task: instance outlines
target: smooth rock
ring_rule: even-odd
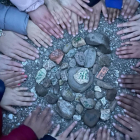
[[[90,98],[81,97],[80,100],[82,105],[87,109],[92,109],[95,105],[96,102],[92,99]]]
[[[73,118],[73,120],[78,121],[82,120],[81,119],[81,116],[79,115],[74,115]]]
[[[91,110],[86,110],[84,115],[83,120],[86,125],[90,127],[94,127],[97,123],[99,119],[100,115],[100,111],[98,110],[93,109]]]
[[[102,105],[100,101],[98,101],[95,106],[96,111],[97,110],[101,110],[100,109]]]
[[[79,104],[76,105],[76,111],[79,113],[77,114],[81,114],[83,111],[83,106]]]
[[[63,70],[67,68],[68,68],[68,63],[62,63],[61,68]]]
[[[85,97],[88,98],[94,99],[94,91],[90,90],[86,92]]]
[[[74,67],[76,66],[76,62],[75,59],[71,59],[69,63],[69,66],[73,68]]]
[[[95,92],[101,92],[102,91],[100,87],[99,86],[95,86],[94,89]]]
[[[71,104],[68,102],[64,100],[58,100],[57,105],[58,109],[57,107],[58,111],[58,114],[65,119],[72,119],[73,116],[75,112],[75,107]]]
[[[87,49],[84,53],[85,57],[85,62],[84,67],[89,68],[91,68],[94,64],[96,60],[96,53],[95,49],[91,48]]]
[[[74,74],[74,78],[77,83],[80,84],[84,84],[89,82],[89,70],[86,68],[81,68],[81,69],[77,71],[78,72]]]
[[[106,55],[103,55],[99,57],[98,62],[100,66],[105,66],[109,67],[111,63],[111,61],[110,57]]]
[[[64,80],[59,80],[59,86],[62,86],[64,82],[62,81]]]
[[[107,54],[111,53],[110,46],[110,42],[108,37],[103,34],[97,33],[90,33],[90,35],[89,33],[85,39],[86,43],[87,44],[98,48],[102,53]]]
[[[101,102],[103,105],[104,107],[106,105],[107,101],[104,96],[101,100]]]
[[[44,68],[49,71],[50,70],[57,65],[52,61],[51,60],[47,60],[43,65]]]
[[[78,93],[84,92],[85,91],[92,85],[93,81],[93,75],[89,70],[89,82],[87,83],[82,84],[78,84],[74,78],[73,75],[78,72],[81,68],[79,67],[74,67],[76,68],[71,68],[68,72],[68,81],[69,85],[72,89],[74,91]]]
[[[9,114],[8,117],[9,119],[13,120],[13,114]]]
[[[72,49],[72,45],[73,44],[69,43],[65,45],[63,49],[64,54],[65,53],[68,53],[70,49],[71,50]]]
[[[77,48],[78,47],[80,47],[86,45],[86,43],[84,39],[80,37],[77,37],[72,40],[72,45]]]
[[[113,87],[108,83],[98,80],[97,81],[97,86],[98,86],[105,89],[113,89]]]
[[[74,56],[76,52],[75,49],[71,49],[67,54],[67,58],[68,57],[70,58]]]
[[[104,121],[106,121],[110,119],[110,118],[111,112],[110,114],[110,109],[103,109],[105,110],[101,109],[101,114],[100,118]]]
[[[59,81],[61,77],[60,72],[61,71],[57,71],[56,73],[56,77]]]
[[[110,111],[113,112],[117,104],[117,101],[115,100],[111,102],[110,107]]]
[[[97,73],[99,69],[99,65],[98,64],[94,64],[93,67],[93,71],[92,69],[93,74],[96,74]]]
[[[46,99],[49,104],[53,104],[57,103],[58,99],[58,97],[56,95],[52,94],[48,94],[46,97]]]
[[[112,101],[114,100],[117,94],[117,93],[116,89],[110,89],[112,90],[107,90],[106,94],[106,98],[107,100]]]
[[[67,70],[63,70],[62,72],[61,70],[60,76],[61,74],[61,78],[63,81],[67,81],[68,79],[67,74],[68,76]]]
[[[68,90],[63,90],[62,92],[62,96],[64,100],[71,102],[75,99],[75,94]]]
[[[75,93],[75,100],[76,102],[80,102],[80,99],[83,95],[80,93]]]
[[[51,80],[49,78],[45,78],[43,82],[43,86],[46,88],[50,87],[51,85]]]
[[[36,81],[38,84],[42,82],[41,81],[45,78],[47,73],[45,69],[43,68],[41,69],[37,72],[36,78],[35,76]]]
[[[78,65],[80,66],[84,66],[85,62],[85,56],[83,52],[77,52],[75,55],[75,59]]]
[[[55,94],[59,94],[60,90],[60,87],[58,83],[57,84],[53,86],[53,93]]]
[[[56,49],[58,50],[55,50],[51,53],[49,57],[50,57],[51,60],[58,64],[60,64],[60,63],[62,60],[64,56],[64,54],[60,49]]]
[[[43,85],[36,84],[35,88],[36,92],[38,95],[39,96],[43,97],[48,93],[48,89],[42,86]]]
[[[99,99],[103,97],[103,93],[101,92],[95,92],[95,95],[96,99]]]

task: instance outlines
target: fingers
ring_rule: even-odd
[[[76,140],[82,140],[80,139],[86,140],[82,138],[84,138],[84,133],[85,135],[86,130],[82,129],[78,136],[77,136]]]
[[[100,127],[97,133],[97,140],[101,140],[102,136],[102,132],[103,128],[101,127]]]
[[[14,113],[12,114],[16,114],[17,113],[16,109],[12,108],[14,107],[9,106],[5,106],[2,108],[8,111]]]
[[[74,134],[72,133],[71,132],[69,140],[74,140]]]
[[[1,55],[0,53],[0,58],[7,59],[8,60],[10,60],[13,59],[5,55]]]
[[[139,73],[140,73],[140,69],[132,66],[131,65],[131,69]]]
[[[94,23],[95,21],[94,26],[94,30],[96,30],[99,24],[100,19],[100,15],[101,11],[99,11],[95,14],[95,18]]]
[[[90,129],[88,129],[85,133],[83,140],[88,140],[90,132]]]
[[[14,33],[22,39],[27,39],[29,38],[25,36],[17,33]]]
[[[130,135],[125,135],[125,140],[129,140],[132,139],[128,136]]]
[[[42,108],[38,107],[32,112],[31,116],[33,116],[33,119],[36,120],[37,120],[39,114],[40,114],[41,109]]]
[[[29,124],[31,117],[31,113],[29,113],[29,115],[26,119],[23,124],[25,125]]]
[[[140,14],[139,14],[137,15],[136,15],[129,19],[131,21],[138,20],[140,18]]]
[[[59,123],[53,131],[51,135],[52,137],[56,137],[57,134],[60,129],[60,126]]]
[[[71,25],[72,23],[71,27],[71,31],[74,37],[78,34],[78,18],[76,14],[74,13],[72,13],[72,21]]]
[[[108,15],[106,6],[103,4],[102,5],[102,12],[105,18],[105,21],[107,19]]]
[[[92,133],[91,135],[90,133],[89,140],[96,140],[92,137],[94,137],[94,133]]]

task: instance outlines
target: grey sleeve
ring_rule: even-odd
[[[27,31],[26,31],[29,18],[29,15],[24,12],[19,11],[17,8],[10,6],[6,6],[2,4],[0,4],[0,29],[13,31],[16,32],[20,34],[27,35]]]

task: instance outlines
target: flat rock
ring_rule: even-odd
[[[48,93],[48,89],[42,86],[43,85],[36,84],[35,88],[36,92],[38,95],[39,96],[43,97]]]
[[[84,66],[85,62],[85,56],[83,52],[77,52],[75,55],[75,59],[78,65],[80,66]]]
[[[82,120],[81,119],[81,116],[79,115],[74,115],[73,118],[73,120],[78,121]]]
[[[57,110],[59,115],[65,119],[72,119],[73,116],[75,112],[75,107],[71,104],[68,102],[64,100],[58,100],[57,105],[57,109],[59,110]]]
[[[106,95],[106,99],[110,101],[113,101],[115,98],[117,94],[117,90],[115,89],[110,89],[112,90],[107,90]]]
[[[83,120],[86,125],[90,127],[94,127],[97,123],[99,119],[100,115],[100,111],[98,110],[93,109],[91,110],[86,110],[84,115]]]
[[[113,112],[117,104],[117,101],[115,100],[111,102],[110,107],[111,108],[109,108],[111,112]]]
[[[73,68],[74,67],[76,66],[76,62],[75,59],[71,59],[69,63],[69,66]]]
[[[49,78],[45,78],[43,82],[43,86],[46,88],[50,87],[51,85],[51,80]]]
[[[72,45],[73,44],[69,43],[65,45],[63,49],[64,54],[65,53],[68,53],[70,49],[71,50],[72,49]]]
[[[68,57],[70,58],[74,56],[76,52],[75,49],[71,49],[67,54],[67,58]]]
[[[105,110],[101,109],[101,114],[100,118],[104,121],[106,121],[110,119],[110,114],[111,116],[110,112],[110,109],[103,109]]]
[[[95,92],[95,95],[96,99],[99,99],[103,97],[103,93],[101,92]]]
[[[35,76],[36,81],[38,84],[42,82],[41,81],[45,78],[47,73],[45,69],[43,68],[41,69],[37,72],[36,78]]]
[[[85,62],[84,67],[89,68],[90,68],[94,65],[96,58],[96,53],[95,49],[91,48],[87,49],[84,53],[85,58]]]
[[[94,95],[95,95],[94,91],[90,90],[86,92],[85,97],[88,98],[94,99]]]
[[[90,33],[90,35],[89,33],[85,39],[86,43],[87,44],[98,48],[102,53],[107,54],[111,53],[110,46],[110,42],[108,37],[103,34],[97,33]]]
[[[111,63],[111,61],[110,57],[106,55],[103,55],[99,57],[98,62],[100,66],[105,66],[109,67]]]
[[[97,73],[99,69],[99,65],[98,64],[94,64],[93,67],[93,71],[92,69],[93,74],[96,74]]]
[[[62,96],[64,100],[71,102],[74,101],[75,97],[75,94],[68,90],[63,90],[62,92]]]
[[[57,84],[53,86],[53,93],[55,94],[59,94],[60,90],[60,87],[58,83]]]
[[[60,73],[62,81],[67,81],[68,79],[67,75],[68,76],[67,70],[62,70],[64,71],[60,71],[62,72]]]
[[[93,75],[89,70],[89,82],[87,83],[81,84],[77,83],[77,82],[74,78],[74,74],[78,72],[81,68],[79,67],[74,67],[76,68],[71,68],[68,72],[68,81],[69,85],[72,89],[74,91],[78,93],[84,92],[86,90],[92,85],[93,81]]]
[[[53,61],[49,60],[47,60],[43,65],[44,68],[48,71],[52,69],[52,68],[56,66],[56,65]]]
[[[92,99],[91,98],[81,97],[80,99],[81,103],[84,107],[84,108],[88,109],[92,109],[95,105],[96,102]]]
[[[72,44],[75,48],[80,47],[86,45],[86,43],[84,39],[80,37],[77,37],[72,40]]]
[[[76,105],[76,111],[79,113],[77,114],[81,114],[83,111],[83,106],[79,104]]]
[[[63,70],[67,68],[68,68],[68,63],[62,63],[61,67],[59,67]]]
[[[98,80],[97,81],[97,86],[98,86],[105,89],[113,89],[113,86],[112,86],[108,83]]]
[[[56,95],[52,94],[47,94],[46,99],[49,104],[56,104],[58,100],[58,97]]]

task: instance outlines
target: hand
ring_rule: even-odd
[[[123,18],[131,18],[133,16],[137,9],[139,5],[140,4],[136,1],[138,0],[123,0],[123,6],[122,10],[121,15],[125,17]]]
[[[124,109],[124,113],[132,118],[136,119],[136,120],[140,121],[140,95],[135,96],[123,94],[119,94],[121,95],[116,97],[117,103],[118,105]]]
[[[92,9],[85,3],[89,3],[91,1],[87,0],[60,0],[58,1],[62,4],[61,5],[65,7],[71,11],[75,13],[81,17],[85,19],[88,18],[89,20],[89,17],[83,9],[84,8],[92,12]]]
[[[127,116],[123,116],[120,114],[116,115],[114,117],[119,123],[125,127],[127,128],[120,127],[119,125],[118,125],[114,123],[113,124],[114,127],[121,132],[129,136],[133,139],[136,140],[140,140],[139,129],[140,131],[140,122],[136,120],[129,117],[130,116],[125,117]]]
[[[90,18],[85,20],[84,25],[85,23],[85,30],[88,30],[90,33],[93,29],[96,30],[99,24],[101,11],[102,11],[104,16],[107,17],[107,10],[103,2],[101,1],[99,2],[94,6],[92,7],[93,11],[94,12],[90,12],[86,10],[86,11]]]
[[[4,54],[12,58],[16,59],[20,61],[26,61],[26,59],[29,59],[34,60],[39,57],[38,52],[39,54],[38,50],[22,39],[17,35],[14,33],[10,31],[4,31],[4,33],[5,35],[0,37],[0,51]]]
[[[63,33],[62,29],[58,26],[57,25],[55,22],[54,18],[53,17],[50,13],[45,5],[40,6],[38,9],[34,10],[36,11],[29,12],[29,15],[33,22],[41,28],[39,29],[41,29],[46,33],[50,35],[53,35],[57,38],[63,37],[63,36],[62,32]]]
[[[123,139],[121,135],[119,134],[121,133],[116,132],[118,133],[115,133],[116,137],[116,140],[122,140]],[[129,136],[127,135],[125,135],[125,139],[123,140],[131,140]]]
[[[139,56],[140,52],[140,42],[126,42],[121,44],[122,46],[125,45],[129,45],[127,46],[126,46],[118,48],[117,49],[116,53],[119,57],[120,58],[126,59],[131,58],[140,58],[140,54]]]
[[[48,35],[44,32],[35,24],[30,20],[29,20],[27,28],[27,34],[28,36],[34,43],[35,44],[39,47],[41,47],[41,45],[45,47],[46,48],[48,48],[48,44],[50,46],[52,46],[52,40],[49,35]]]
[[[51,110],[48,106],[45,110],[44,108],[44,111],[41,111],[40,107],[36,107],[38,108],[30,114],[29,115],[25,121],[24,120],[24,125],[25,125],[31,128],[35,133],[38,138],[39,139],[43,138],[48,132],[49,131],[51,127],[53,122],[51,121],[52,117],[53,111],[51,111]]]
[[[131,40],[129,41],[135,41],[140,39],[140,14],[138,15],[137,15],[130,19],[131,20],[125,23],[120,24],[116,27],[127,27],[127,28],[122,30],[116,33],[119,35],[123,34],[128,33],[128,34],[121,37],[122,40],[129,39]]]
[[[57,24],[61,25],[61,26],[63,29],[70,28],[70,23],[71,21],[70,16],[68,11],[70,11],[61,6],[57,0],[45,0],[45,3],[48,8],[48,9],[53,16]]]
[[[19,87],[19,88],[12,89],[10,88],[6,88],[5,92],[2,99],[0,103],[0,106],[4,109],[13,113],[16,114],[16,109],[15,109],[11,106],[31,106],[33,101],[34,101],[37,99],[32,96],[35,94],[31,93],[25,92],[22,91],[26,91],[28,88],[23,87]]]

